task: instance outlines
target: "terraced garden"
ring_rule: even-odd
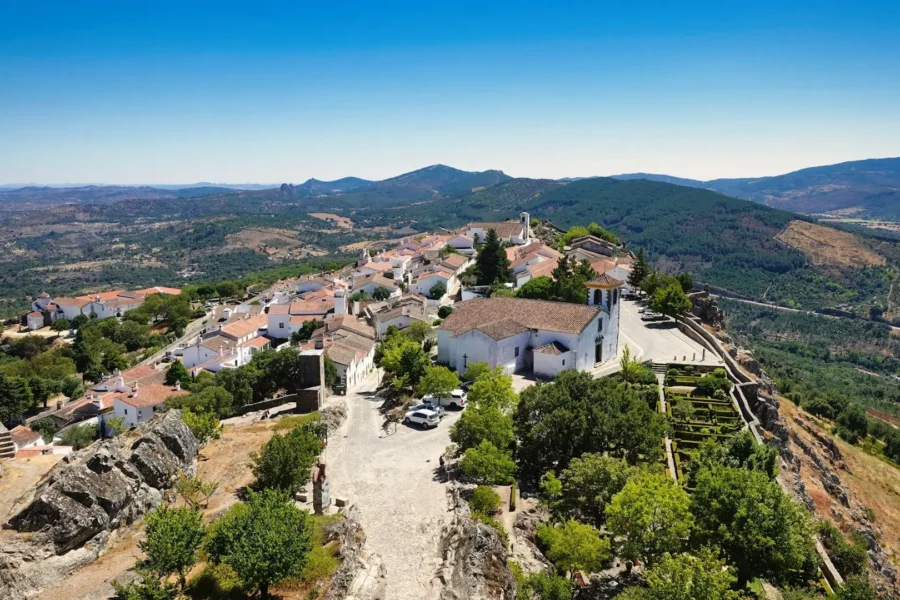
[[[672,427],[672,449],[679,482],[685,483],[684,468],[691,459],[693,453],[704,441],[711,440],[723,442],[740,431],[745,424],[730,395],[732,385],[724,370],[701,366],[669,364],[667,368],[665,384],[666,414]]]

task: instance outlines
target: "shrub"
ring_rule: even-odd
[[[482,513],[486,515],[492,515],[496,513],[500,507],[501,503],[501,498],[494,490],[486,486],[479,486],[473,492],[469,502],[472,511],[478,513]]]
[[[516,465],[509,452],[499,449],[490,442],[485,440],[477,446],[466,450],[460,462],[460,467],[466,476],[479,483],[488,484],[507,484],[511,482],[515,473]]]
[[[849,543],[838,529],[829,522],[824,521],[819,524],[819,532],[823,544],[828,552],[829,556],[837,569],[845,578],[854,575],[860,575],[865,572],[868,561],[868,556],[864,540],[857,540],[853,543]]]

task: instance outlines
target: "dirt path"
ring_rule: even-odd
[[[358,508],[370,551],[382,555],[387,574],[387,598],[394,600],[426,600],[438,598],[441,588],[435,577],[440,561],[438,546],[442,526],[450,517],[446,485],[438,480],[436,468],[439,457],[449,443],[449,427],[460,415],[450,412],[438,428],[426,432],[400,425],[395,433],[385,436],[381,428],[382,418],[377,409],[382,402],[371,394],[376,385],[377,378],[371,375],[359,393],[347,396],[348,419],[330,439],[325,461],[331,466],[331,496],[346,498]]]

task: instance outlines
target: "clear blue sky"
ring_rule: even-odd
[[[515,176],[554,177],[646,171],[701,178],[774,174],[802,167],[864,158],[900,155],[900,2],[766,2],[361,2],[71,2],[0,0],[0,183],[104,182],[109,183],[278,182],[351,175],[379,179],[438,162],[470,170],[497,168]]]

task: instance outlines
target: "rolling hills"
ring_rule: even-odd
[[[656,174],[638,173],[612,176],[616,179],[645,179],[714,190],[728,195],[795,212],[806,213],[832,213],[850,216],[900,219],[900,158],[884,158],[853,161],[804,169],[777,176],[700,181]]]

